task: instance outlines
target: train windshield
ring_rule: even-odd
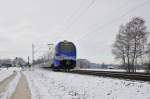
[[[63,43],[61,44],[60,45],[60,50],[63,52],[70,52],[75,51],[75,48],[73,44],[69,43]]]

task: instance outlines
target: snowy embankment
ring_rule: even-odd
[[[12,74],[13,74],[14,70],[16,71],[20,70],[20,68],[12,67],[8,68],[9,69],[5,68],[1,68],[0,71],[0,81],[4,80],[6,78]]]
[[[150,99],[150,85],[148,82],[134,81],[129,81],[116,79],[106,78],[101,77],[89,76],[74,74],[64,73],[58,72],[54,72],[40,69],[36,69],[33,71],[25,71],[24,73],[26,76],[28,81],[32,96],[32,99]]]
[[[10,82],[6,88],[6,91],[0,94],[0,99],[9,99],[15,91],[18,83],[21,76],[20,75],[19,69],[17,69],[16,73],[17,71],[17,74],[14,79]],[[16,70],[15,68],[14,70]]]
[[[6,68],[1,68],[0,73],[0,99],[9,99],[9,97],[13,94],[15,90],[20,77],[20,72],[21,68],[13,67],[9,68],[8,69]]]

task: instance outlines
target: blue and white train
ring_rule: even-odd
[[[68,70],[73,69],[76,65],[76,55],[77,57],[76,49],[75,45],[71,42],[65,40],[60,42],[56,45],[55,50],[54,57],[53,59],[52,66],[51,66],[53,70]]]

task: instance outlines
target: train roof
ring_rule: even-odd
[[[61,41],[57,44],[65,43],[69,43],[74,45],[73,42],[72,42],[65,40],[63,41]]]

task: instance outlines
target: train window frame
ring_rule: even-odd
[[[68,53],[76,51],[75,50],[75,46],[71,43],[62,43],[61,42],[60,47],[59,49],[63,52],[67,52],[65,53],[69,52]],[[69,45],[70,47],[71,48],[68,47]],[[62,48],[63,47],[65,48]],[[69,49],[68,50],[68,48],[69,48]]]

